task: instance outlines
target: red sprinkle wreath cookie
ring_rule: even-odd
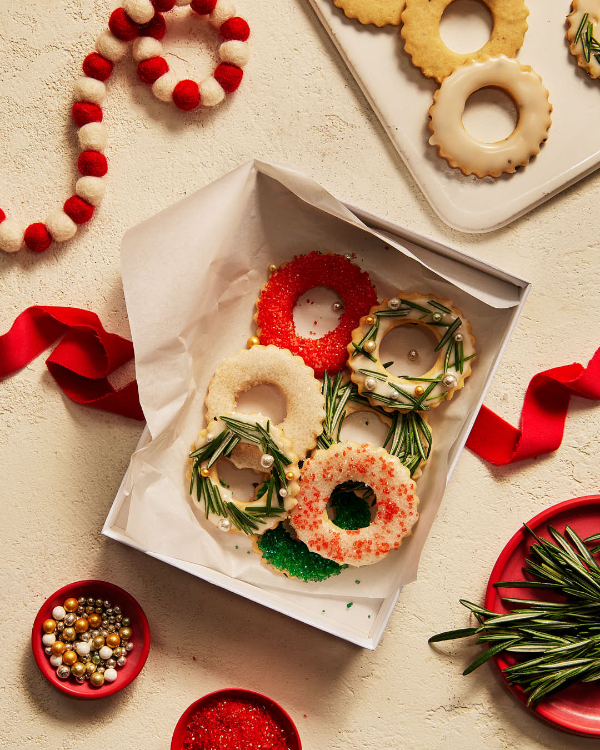
[[[400,545],[418,519],[417,507],[419,500],[415,493],[416,485],[410,478],[409,472],[398,459],[380,448],[349,442],[334,445],[327,450],[317,450],[304,464],[297,505],[290,514],[290,521],[297,533],[298,538],[306,544],[310,550],[339,563],[357,567],[377,563]],[[353,530],[342,529],[334,524],[327,514],[327,504],[334,487],[348,481],[357,481],[366,484],[373,490],[377,503],[376,515],[369,526]]]
[[[317,377],[321,377],[326,370],[330,373],[338,372],[345,366],[347,358],[346,348],[351,337],[351,333],[359,321],[377,301],[376,291],[367,274],[344,256],[314,252],[296,257],[273,272],[268,282],[263,286],[254,318],[258,326],[257,335],[264,346],[271,344],[289,350],[303,359],[306,364],[313,368]],[[344,308],[338,327],[318,339],[303,338],[296,333],[293,317],[293,310],[300,296],[310,289],[322,286],[327,287],[338,293],[343,301]]]
[[[405,296],[399,291],[395,297],[384,301],[361,320],[360,325],[353,333],[353,340],[348,348],[350,355],[348,363],[352,372],[351,377],[358,387],[359,393],[387,411],[426,411],[439,405],[441,401],[451,399],[455,391],[463,387],[465,379],[471,372],[471,361],[475,356],[475,342],[470,325],[464,318],[460,310],[454,308],[449,300],[442,300],[433,296],[416,293]],[[389,331],[399,326],[408,324],[424,326],[433,333],[438,342],[434,349],[438,354],[436,362],[430,370],[417,377],[411,375],[393,376],[382,364],[379,353],[382,340]]]

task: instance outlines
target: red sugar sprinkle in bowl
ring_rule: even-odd
[[[257,705],[265,709],[270,716],[282,730],[282,738],[284,745],[278,743],[271,746],[276,750],[285,745],[286,750],[302,750],[301,740],[297,728],[288,713],[276,702],[264,695],[250,690],[232,688],[219,690],[204,696],[190,705],[181,716],[174,730],[171,745],[171,750],[195,750],[203,746],[198,744],[191,744],[187,738],[189,736],[188,727],[192,725],[195,715],[221,702],[225,705],[229,701],[233,707],[238,703],[245,703],[249,705]],[[250,735],[244,745],[249,749],[267,747],[263,744],[254,744]],[[239,745],[224,744],[213,747],[224,748],[233,748]],[[259,726],[254,729],[259,730]]]
[[[72,697],[82,699],[97,699],[112,695],[129,685],[140,673],[146,661],[150,647],[150,632],[148,622],[144,612],[136,600],[124,590],[113,584],[98,580],[85,580],[68,584],[52,594],[40,608],[33,624],[32,633],[32,648],[34,659],[45,678],[60,691]],[[70,679],[61,681],[44,650],[42,639],[43,634],[42,623],[51,616],[52,610],[70,597],[77,599],[83,596],[92,596],[110,600],[113,606],[119,605],[131,622],[133,650],[127,655],[127,664],[119,669],[118,679],[111,683],[104,683],[101,687],[95,688],[87,680],[80,684]]]

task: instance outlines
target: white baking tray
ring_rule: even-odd
[[[565,39],[565,19],[570,10],[569,0],[539,0],[527,3],[530,13],[524,45],[518,54],[519,61],[532,67],[541,77],[549,93],[553,107],[552,124],[547,143],[525,169],[496,179],[467,177],[438,157],[436,149],[428,144],[428,112],[438,83],[422,75],[405,53],[399,27],[362,26],[358,21],[348,19],[330,0],[309,0],[320,20],[414,178],[440,218],[452,227],[464,232],[486,232],[502,227],[600,167],[600,143],[594,125],[600,116],[600,81],[592,81],[575,63]],[[463,34],[469,34],[469,18],[465,17]],[[496,117],[493,110],[481,116]]]
[[[137,549],[193,575],[313,626],[366,648],[376,649],[400,593],[400,588],[384,598],[338,597],[325,597],[256,585],[225,575],[210,568],[144,549],[129,536],[126,531],[130,500],[125,489],[129,478],[128,470],[101,532],[107,536]],[[494,284],[499,284],[506,294],[507,284],[516,303],[508,315],[500,344],[495,352],[480,391],[480,398],[471,418],[466,419],[447,459],[447,480],[452,473],[479,409],[526,299],[530,287],[529,283],[462,253],[458,250],[439,243],[360,209],[350,204],[344,204],[352,213],[369,227],[390,240],[399,242],[421,261],[451,277],[459,276],[463,285],[474,289],[485,285],[489,294],[494,294]],[[147,427],[141,438],[138,449],[150,443],[150,434]]]

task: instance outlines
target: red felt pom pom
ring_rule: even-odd
[[[148,23],[141,26],[139,30],[139,36],[144,37],[152,37],[158,40],[162,40],[166,33],[166,23],[163,16],[159,13],[156,13],[152,19]]]
[[[6,215],[4,211],[1,208],[0,211],[0,223],[2,222],[6,219]]]
[[[191,5],[192,10],[196,12],[201,15],[206,15],[211,13],[214,9],[216,5],[217,0],[192,0]]]
[[[167,61],[161,57],[153,57],[139,63],[137,71],[139,77],[141,81],[147,84],[152,84],[160,77],[170,70]]]
[[[134,39],[138,36],[139,25],[132,20],[126,13],[124,9],[120,7],[114,10],[110,17],[108,25],[110,30],[115,37],[120,40],[126,42]]]
[[[233,17],[223,23],[220,28],[220,32],[222,39],[226,41],[235,40],[245,41],[249,38],[250,32],[250,28],[247,22],[242,17]]]
[[[175,5],[175,0],[151,0],[152,4],[156,11],[161,12],[167,12],[171,10]]]
[[[95,151],[83,151],[78,158],[78,169],[83,176],[89,176],[102,177],[107,173],[108,169],[107,161],[105,157],[102,153]]]
[[[172,95],[173,101],[178,108],[185,111],[194,109],[199,105],[200,99],[200,94],[198,84],[191,80],[182,80],[176,85]]]
[[[214,73],[214,77],[226,92],[230,93],[236,90],[240,85],[243,75],[243,70],[237,66],[227,63],[220,63],[217,67]]]
[[[113,70],[113,63],[103,57],[99,54],[94,52],[88,55],[83,62],[83,70],[86,76],[102,81],[106,81],[110,76]]]
[[[52,242],[52,239],[44,223],[35,223],[28,226],[24,234],[24,239],[25,243],[30,250],[34,252],[42,252],[48,249],[48,248]]]
[[[92,218],[94,211],[94,207],[76,195],[72,195],[64,204],[64,212],[78,225],[84,224]]]
[[[100,122],[103,118],[103,112],[101,106],[88,102],[76,102],[72,108],[72,118],[79,127],[91,122]]]

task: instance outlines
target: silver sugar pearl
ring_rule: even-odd
[[[397,310],[401,307],[401,302],[397,297],[393,297],[388,300],[388,308],[392,310]]]
[[[124,650],[122,647],[118,647],[113,650],[113,656],[117,658],[123,655],[125,655]]]
[[[111,658],[106,661],[106,668],[113,668],[116,666],[117,662],[115,659]]]
[[[121,609],[119,606],[115,606],[113,610],[115,615],[117,615],[121,614]]]
[[[288,490],[282,487],[279,491],[279,493],[278,493],[280,497],[284,498],[288,496]]]
[[[218,527],[221,531],[226,532],[230,531],[231,527],[231,522],[226,518],[221,518],[218,522]]]
[[[108,609],[109,608],[111,607],[111,602],[109,600],[105,600],[103,604],[104,604],[104,607]]]
[[[393,400],[399,400],[401,395],[399,392],[394,389],[392,389],[390,395],[389,393],[389,397]]]
[[[133,650],[134,646],[132,642],[128,642],[125,647],[126,651],[129,652],[132,650]]]
[[[101,615],[103,611],[103,608],[101,607],[96,607],[94,611],[95,611],[96,614],[100,614]]]
[[[418,357],[419,356],[417,350],[413,349],[409,351],[407,356],[410,361],[415,361]]]
[[[86,611],[89,615],[90,614],[94,613],[94,607],[93,605],[90,605],[86,606]]]
[[[364,384],[367,391],[373,391],[376,389],[377,385],[377,381],[372,377],[367,377]]]
[[[109,631],[108,630],[103,628],[103,629],[100,630],[100,635],[101,635],[106,638],[106,635],[107,637]]]
[[[114,625],[115,619],[114,614],[113,616],[112,614],[109,618],[109,623],[113,623]]]
[[[111,632],[115,632],[116,628],[115,624],[110,624],[108,627],[108,631]]]
[[[363,345],[363,349],[368,353],[373,353],[377,347],[376,341],[370,340]]]
[[[91,635],[91,638],[95,638],[99,636],[100,634],[99,630],[93,630],[90,635]]]
[[[98,673],[103,674],[105,671],[105,667],[103,666],[98,666],[96,670],[94,670]]]
[[[89,662],[91,659],[91,658],[90,654],[86,654],[88,655],[79,656],[79,660],[83,663],[85,664]]]
[[[101,599],[96,599],[95,604],[96,607],[102,607],[103,605],[103,600]]]
[[[81,641],[86,642],[90,640],[91,638],[91,634],[88,632],[83,632],[85,633],[81,633],[79,637]]]
[[[60,622],[57,622],[56,629],[58,632],[62,632],[63,631],[65,626],[64,625],[62,621],[58,621]]]
[[[76,611],[78,615],[82,616],[85,612],[85,607],[83,606],[79,606]]]
[[[122,614],[116,614],[115,617],[116,622],[120,622],[122,619]]]
[[[352,259],[352,255],[350,253],[346,253],[345,255],[344,253],[344,257],[347,261],[351,261]]]
[[[442,319],[442,314],[438,312],[437,312],[432,315],[433,322],[440,322]]]
[[[49,647],[45,647],[44,650],[47,655],[51,655],[52,653],[52,648],[48,646]]]
[[[124,667],[127,662],[127,658],[125,656],[121,656],[117,661],[117,665],[120,667]]]
[[[101,625],[102,628],[107,628],[109,623],[107,619],[103,619]]]
[[[78,600],[78,604],[81,606],[85,606],[87,602],[86,598],[84,597],[80,597]]]
[[[90,606],[94,606],[95,602],[96,601],[92,598],[88,598],[87,600],[87,604]]]
[[[106,610],[106,617],[109,617],[113,615],[113,610],[110,608]]]
[[[206,438],[206,442],[208,443],[213,441],[214,437],[212,433],[207,433]]]
[[[71,612],[72,613],[68,613],[64,618],[63,621],[66,627],[69,627],[73,625],[77,619],[77,618],[76,614]]]
[[[122,621],[123,628],[124,627],[129,627],[131,624],[130,619],[126,617],[124,617]]]
[[[340,312],[343,308],[343,306],[341,302],[337,301],[332,304],[332,310],[335,312]]]
[[[272,455],[268,454],[261,455],[260,463],[262,468],[267,470],[271,469],[274,463],[274,459]]]
[[[76,679],[77,683],[82,684],[85,682],[85,676],[79,676],[81,677],[76,677]]]
[[[448,373],[443,377],[442,382],[445,387],[449,389],[457,387],[458,382],[456,376],[450,373]]]
[[[67,679],[70,675],[70,668],[63,664],[57,668],[56,672],[57,676],[61,679]]]
[[[461,333],[456,333],[454,337],[455,342],[459,342],[463,341],[463,334]]]

